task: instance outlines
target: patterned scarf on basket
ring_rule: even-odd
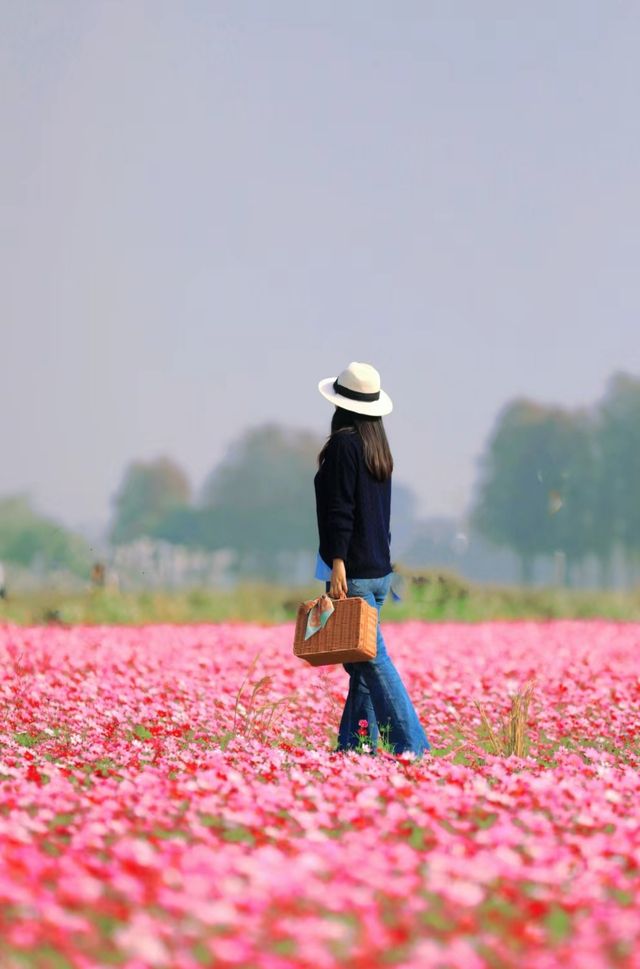
[[[325,593],[306,605],[310,606],[307,616],[307,622],[305,636],[305,640],[325,626],[326,623],[334,611],[334,606],[332,601],[329,596]]]

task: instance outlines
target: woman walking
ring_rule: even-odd
[[[335,405],[329,438],[319,454],[319,468],[314,480],[319,540],[316,578],[326,580],[326,589],[333,598],[360,596],[380,611],[391,585],[390,530],[391,477],[394,464],[381,418],[392,411],[392,399],[381,389],[379,372],[369,364],[353,362],[337,377],[326,378],[319,383],[320,394]],[[349,690],[340,724],[337,751],[357,748],[360,721],[367,721],[371,749],[376,752],[380,727],[388,731],[388,739],[396,755],[410,750],[419,756],[431,747],[404,685],[388,653],[378,620],[376,658],[370,661],[343,664],[349,675]]]

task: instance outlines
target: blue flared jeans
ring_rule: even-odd
[[[401,678],[387,651],[380,627],[380,610],[391,586],[392,572],[385,577],[368,579],[347,579],[348,596],[359,596],[375,607],[378,613],[377,638],[377,655],[370,661],[342,664],[349,675],[349,689],[340,723],[337,750],[346,750],[358,747],[359,720],[367,720],[369,741],[373,752],[377,749],[380,727],[388,731],[388,740],[395,754],[412,751],[418,756],[430,749],[430,744]]]

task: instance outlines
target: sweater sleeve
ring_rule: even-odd
[[[329,566],[335,558],[346,560],[354,524],[358,467],[357,446],[351,436],[346,434],[338,434],[332,442],[332,446],[328,450],[323,463],[323,472],[326,476],[327,502],[327,519],[326,523],[328,547],[330,557]]]

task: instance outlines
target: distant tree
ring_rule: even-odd
[[[620,546],[625,554],[630,582],[637,581],[640,556],[640,378],[619,371],[610,378],[605,394],[596,411],[596,444],[598,459],[595,518],[598,550],[602,566],[603,584],[609,584],[611,561],[615,547]]]
[[[313,554],[317,547],[317,536],[313,480],[317,467],[317,456],[323,442],[312,433],[284,428],[276,424],[267,424],[249,430],[233,443],[221,464],[212,471],[205,484],[202,496],[203,513],[200,520],[201,541],[209,548],[231,548],[237,553],[240,570],[272,578],[278,574],[282,560],[306,549]]]
[[[471,516],[471,524],[494,544],[511,548],[519,556],[522,582],[529,583],[532,579],[536,556],[552,554],[556,550],[564,550],[571,567],[587,555],[593,543],[591,525],[594,464],[588,420],[585,414],[575,415],[560,408],[546,407],[521,398],[509,404],[500,414],[486,451],[481,460],[479,485]]]
[[[0,500],[0,559],[28,568],[36,566],[46,571],[54,569],[64,569],[79,575],[87,575],[91,556],[88,546],[82,537],[46,517],[35,512],[27,496],[17,495]]]
[[[599,555],[595,513],[597,494],[598,464],[594,420],[592,413],[584,408],[570,413],[565,412],[556,425],[554,458],[560,470],[561,482],[553,501],[557,510],[550,521],[550,552],[561,551],[565,553],[567,582],[570,586],[575,584],[576,570],[590,554]]]
[[[203,535],[206,530],[206,523],[203,509],[182,505],[173,507],[152,526],[149,530],[150,537],[160,539],[178,545],[196,547],[206,545],[203,541]]]
[[[114,544],[125,544],[141,536],[151,535],[172,512],[187,505],[190,499],[190,486],[187,476],[176,463],[164,457],[148,462],[135,462],[128,467],[114,501],[115,514],[110,538]]]

